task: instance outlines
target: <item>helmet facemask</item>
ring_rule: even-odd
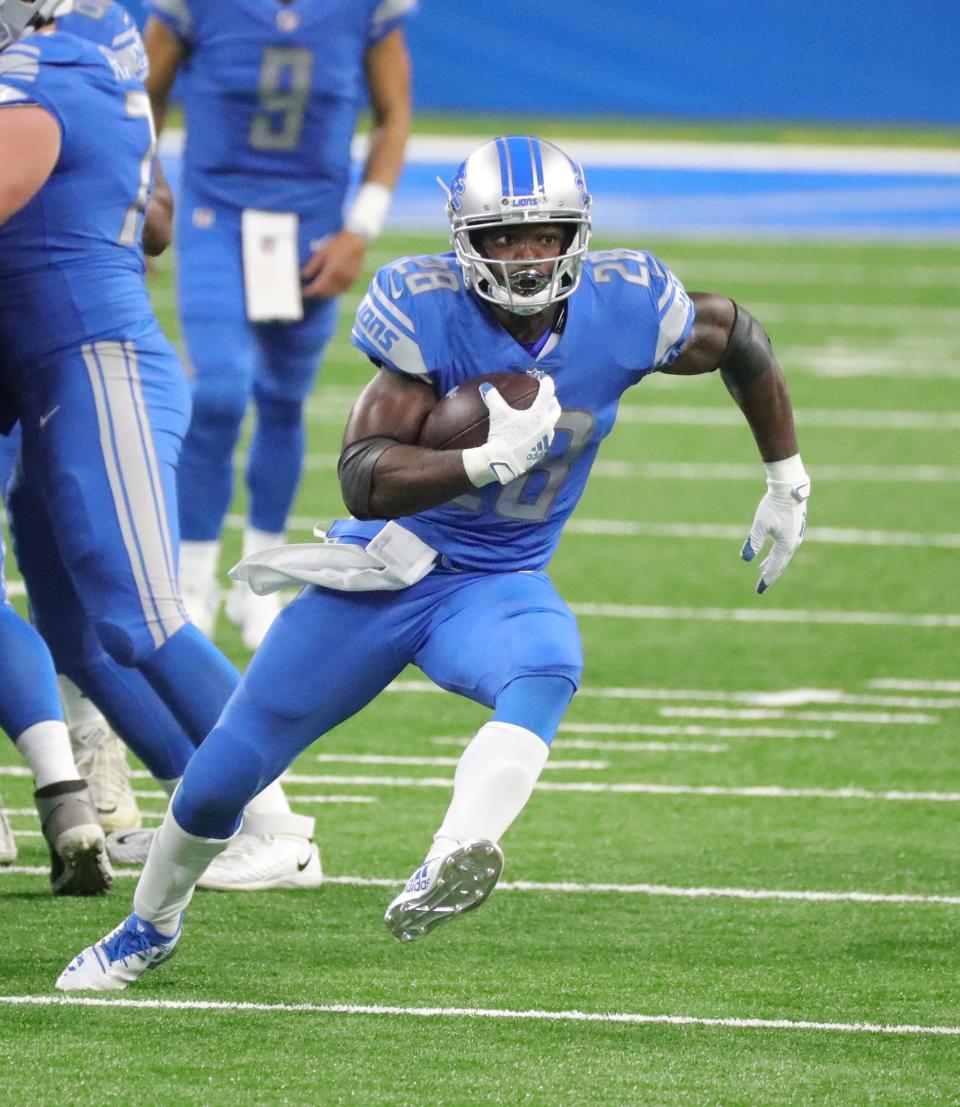
[[[580,166],[552,144],[534,138],[513,136],[492,141],[473,153],[459,169],[448,192],[447,213],[451,223],[452,245],[466,285],[483,299],[517,315],[533,315],[570,296],[578,287],[590,237],[589,199]],[[484,232],[499,230],[506,226],[532,226],[554,224],[567,232],[566,247],[559,257],[513,261],[486,257],[479,246]]]

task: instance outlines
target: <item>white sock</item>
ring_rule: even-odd
[[[150,922],[162,934],[171,935],[176,932],[181,914],[191,902],[197,881],[211,862],[229,843],[230,839],[209,839],[195,836],[183,830],[173,817],[172,808],[168,808],[162,823],[153,837],[145,865],[135,891],[133,905],[136,914]]]
[[[181,586],[188,589],[205,587],[212,581],[216,581],[221,546],[219,540],[205,541],[190,541],[182,540],[179,547],[179,579]]]
[[[66,724],[57,720],[50,720],[34,724],[19,735],[15,743],[33,773],[37,790],[56,783],[81,779],[73,756]]]
[[[109,730],[109,726],[98,708],[68,677],[59,674],[57,679],[67,727],[71,731],[86,733],[101,729],[105,735]]]
[[[520,813],[528,801],[549,754],[548,745],[533,732],[512,724],[493,721],[482,727],[464,750],[455,772],[453,797],[442,824],[436,834],[429,856],[447,852],[457,844],[474,838],[497,842]]]
[[[291,808],[278,779],[269,785],[251,799],[244,809],[244,814],[287,814],[291,813]]]
[[[275,533],[258,530],[248,524],[244,531],[242,549],[243,557],[254,555],[268,549],[275,548],[284,544],[285,537],[284,532]]]

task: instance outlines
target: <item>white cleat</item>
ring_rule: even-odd
[[[148,922],[133,913],[105,937],[76,956],[56,979],[55,988],[65,991],[90,990],[100,991],[122,990],[135,981],[145,972],[156,967],[171,957],[180,936],[181,925],[173,935],[163,935]]]
[[[119,831],[106,835],[106,850],[111,862],[119,866],[141,865],[145,863],[153,837],[155,833],[155,828],[142,828],[126,831]]]
[[[78,770],[88,784],[99,822],[106,834],[139,827],[142,819],[130,782],[130,771],[124,745],[104,721],[100,720],[92,726],[77,726],[70,729],[71,746]]]
[[[246,583],[237,581],[226,596],[225,612],[229,620],[241,630],[241,638],[245,648],[254,652],[259,647],[282,607],[280,593],[276,592],[261,596],[253,592]]]
[[[212,862],[198,881],[198,887],[220,891],[256,891],[274,889],[316,888],[322,883],[323,877],[319,849],[311,839],[315,822],[314,818],[288,813],[246,815],[240,832]]]
[[[462,844],[448,854],[429,858],[414,872],[403,890],[388,906],[384,920],[391,933],[401,941],[415,941],[444,922],[455,918],[481,905],[493,890],[502,872],[503,855],[498,845],[487,840],[476,840]]]
[[[17,847],[13,832],[3,805],[2,799],[0,799],[0,864],[9,864],[16,860],[18,853]]]

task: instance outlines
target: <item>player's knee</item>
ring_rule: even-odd
[[[111,659],[122,666],[137,668],[144,664],[186,621],[178,607],[172,605],[168,611],[148,620],[125,620],[107,615],[92,620],[94,631],[102,648]]]
[[[221,388],[199,383],[194,388],[190,432],[191,437],[198,435],[219,436],[225,433],[238,433],[247,407],[248,395],[242,387]]]
[[[258,419],[261,424],[290,429],[295,429],[301,427],[303,415],[303,401],[299,399],[271,394],[257,390],[255,394],[255,400]]]

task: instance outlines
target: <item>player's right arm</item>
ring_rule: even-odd
[[[474,489],[463,465],[461,450],[437,451],[416,445],[424,420],[438,401],[432,386],[411,376],[382,368],[359,396],[348,418],[338,468],[344,502],[356,518],[394,518],[416,513],[452,499]]]
[[[0,106],[0,224],[5,223],[32,199],[53,171],[60,154],[61,134],[59,125],[50,113],[35,104]],[[0,105],[3,104],[5,86],[0,85]],[[8,95],[15,95],[18,91],[9,87]]]

